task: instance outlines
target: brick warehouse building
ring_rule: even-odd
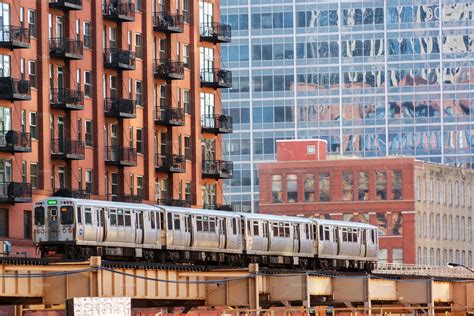
[[[346,158],[326,159],[326,142],[321,140],[297,140],[295,141],[277,141],[277,162],[259,163],[259,172],[261,207],[261,213],[282,214],[364,222],[379,226],[380,242],[379,260],[396,263],[414,263],[435,265],[444,265],[448,262],[458,262],[472,267],[472,253],[474,249],[472,242],[472,189],[471,185],[474,181],[474,171],[449,166],[423,162],[407,157],[398,157],[355,159]]]
[[[31,238],[32,201],[55,194],[68,196],[173,205],[218,208],[222,206],[221,179],[232,177],[232,162],[219,160],[222,154],[220,134],[232,132],[232,118],[222,115],[220,89],[231,87],[232,73],[220,67],[220,43],[230,41],[230,27],[219,23],[219,2],[215,0],[198,1],[182,0],[178,1],[56,0],[3,0],[1,4],[0,53],[0,135],[0,237],[12,241],[14,251],[33,253]]]

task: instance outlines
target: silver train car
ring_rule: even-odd
[[[35,203],[34,216],[34,239],[43,257],[52,256],[62,256],[68,258],[86,258],[93,255],[98,255],[110,258],[141,260],[151,262],[191,262],[242,265],[254,262],[269,265],[301,266],[307,268],[345,268],[370,270],[377,258],[378,242],[377,227],[367,224],[296,217],[216,211],[198,209],[65,198],[50,198]]]

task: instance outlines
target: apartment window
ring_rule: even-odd
[[[453,220],[452,215],[449,215],[448,222],[447,230],[448,240],[453,240]]]
[[[131,174],[130,177],[130,194],[133,195],[134,193],[134,174]]]
[[[182,107],[181,100],[181,95],[182,91],[181,88],[178,87],[177,90],[177,107],[180,108]]]
[[[86,169],[86,192],[88,193],[92,193],[93,189],[93,183],[92,170],[88,169]]]
[[[9,226],[8,219],[8,209],[0,209],[0,237],[8,237]]]
[[[93,132],[92,121],[86,120],[85,123],[85,145],[88,146],[93,146]]]
[[[130,127],[129,130],[129,146],[130,148],[134,148],[134,140],[133,142],[134,138],[133,127]]]
[[[28,67],[29,73],[29,79],[31,87],[36,88],[38,87],[37,82],[37,76],[36,61],[31,61],[30,59]]]
[[[188,44],[184,44],[183,47],[183,63],[186,68],[190,68],[190,48]]]
[[[87,21],[88,22],[84,22],[83,33],[84,31],[84,47],[88,48],[92,48],[91,35],[91,23]]]
[[[418,201],[422,200],[421,199],[420,178],[418,175],[415,180],[415,188],[416,192],[415,193],[417,202]]]
[[[111,189],[112,195],[113,196],[117,196],[119,191],[119,177],[118,173],[111,173],[111,182],[112,191]]]
[[[34,10],[29,9],[28,12],[28,25],[29,31],[31,36],[36,37],[37,37],[36,18],[36,11]]]
[[[136,33],[135,36],[135,56],[138,58],[143,58],[143,45],[142,34],[140,33]]]
[[[283,194],[282,176],[280,175],[273,175],[272,178],[272,202],[275,203],[282,203]]]
[[[26,117],[27,115],[26,110],[21,110],[21,131],[25,133],[26,133]]]
[[[454,226],[453,235],[454,233],[453,239],[457,241],[459,240],[459,216],[455,216],[454,220],[454,224],[453,228]]]
[[[137,11],[142,11],[142,0],[136,0],[136,4],[135,9]]]
[[[143,176],[138,176],[137,179],[137,195],[142,198],[143,198],[144,194],[143,185]]]
[[[84,71],[84,95],[87,97],[92,97],[93,93],[92,84],[92,79],[91,72],[89,71]]]
[[[30,163],[30,181],[32,188],[33,189],[37,189],[39,188],[38,175],[38,167],[37,163]]]
[[[25,12],[24,7],[20,7],[19,13],[19,17],[20,23],[21,24],[23,25],[24,19],[24,14]]]
[[[161,184],[161,198],[164,199],[168,198],[168,179],[162,179]]]
[[[30,130],[31,138],[34,139],[38,139],[37,120],[37,113],[35,112],[30,112],[29,122],[30,124]]]
[[[143,153],[143,146],[142,129],[136,129],[136,141],[137,153]]]
[[[313,175],[306,175],[304,181],[304,201],[307,202],[313,202],[315,194],[314,177]]]
[[[160,187],[160,183],[158,179],[156,179],[155,182],[155,199],[157,202],[160,198],[161,191]]]
[[[136,82],[136,103],[138,106],[142,106],[143,101],[142,96],[142,82],[138,80]]]
[[[382,171],[377,171],[376,174],[376,196],[377,200],[386,200],[387,198],[387,183],[386,172]]]
[[[360,201],[364,201],[369,199],[369,176],[368,172],[359,172],[358,175],[358,200]]]
[[[472,242],[472,232],[473,228],[472,225],[472,221],[471,217],[468,217],[467,220],[467,228],[466,230],[467,238],[466,238],[468,242]]]
[[[295,203],[298,201],[297,188],[297,175],[295,174],[286,175],[287,198],[287,202],[290,203]]]
[[[83,189],[83,181],[82,168],[78,168],[78,189],[81,190]]]
[[[27,210],[24,210],[23,214],[24,216],[23,215],[24,222],[23,220],[24,228],[24,239],[30,240],[31,238],[32,240],[32,212]]]
[[[59,188],[61,189],[65,188],[66,184],[66,172],[64,167],[63,166],[59,166],[58,171],[59,184]]]
[[[192,160],[191,144],[191,140],[190,136],[185,136],[184,139],[184,155],[186,160]]]
[[[319,174],[319,201],[322,202],[326,202],[330,201],[330,174],[328,173],[323,173]]]
[[[353,173],[351,172],[345,172],[343,173],[342,174],[342,178],[343,186],[342,199],[345,201],[353,201],[354,197],[354,192],[353,194],[354,188]]]
[[[191,187],[191,183],[187,182],[185,184],[185,201],[189,203],[190,205],[192,202]]]
[[[189,0],[181,0],[183,1],[182,6],[182,10],[183,18],[184,22],[189,23]]]
[[[191,95],[190,90],[184,90],[184,112],[187,114],[191,114]]]
[[[80,41],[81,38],[80,37],[81,33],[80,28],[81,28],[81,24],[80,19],[79,21],[77,18],[75,27],[76,35],[76,40],[79,41]]]
[[[78,119],[77,122],[77,134],[78,140],[82,141],[82,119]]]
[[[442,231],[442,239],[445,240],[447,239],[447,216],[445,215],[443,215],[442,219],[442,223],[441,227]]]
[[[22,161],[22,166],[21,170],[22,174],[22,181],[23,183],[27,183],[27,163],[26,161]]]
[[[392,190],[392,195],[394,200],[401,200],[402,198],[402,172],[400,171],[393,171],[391,182]]]

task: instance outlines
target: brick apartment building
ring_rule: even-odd
[[[472,183],[474,183],[474,174],[471,170],[424,162],[407,157],[398,157],[355,159],[346,158],[326,159],[326,142],[319,140],[298,140],[294,141],[277,141],[277,162],[259,163],[260,207],[261,213],[267,213],[317,217],[369,223],[378,226],[380,237],[379,260],[396,263],[414,263],[434,265],[444,265],[448,262],[456,262],[472,266],[472,253],[474,249],[472,242]]]
[[[220,160],[222,153],[220,134],[232,132],[232,118],[222,115],[220,89],[231,87],[232,73],[220,67],[220,43],[231,41],[231,27],[219,23],[219,0],[194,1],[188,0],[171,1],[75,0],[2,0],[0,14],[0,142],[0,237],[12,241],[14,251],[33,251],[31,240],[32,201],[55,194],[68,196],[173,205],[219,208],[222,203],[221,179],[232,177],[232,163]]]

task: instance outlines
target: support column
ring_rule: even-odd
[[[252,310],[259,310],[260,308],[259,295],[259,285],[258,281],[259,275],[258,277],[259,268],[258,264],[250,264],[249,267],[249,273],[256,273],[256,275],[255,276],[248,279],[249,291],[248,290],[249,296],[249,308]]]

